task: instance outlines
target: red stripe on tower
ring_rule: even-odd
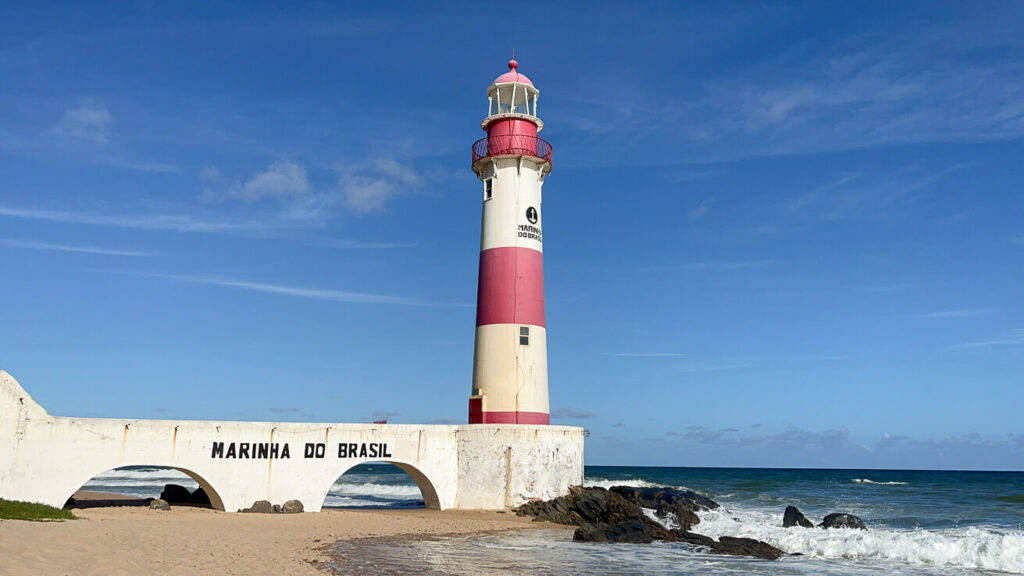
[[[481,252],[480,261],[476,326],[494,324],[524,324],[545,327],[545,316],[543,286],[543,256],[541,252],[529,248],[511,247],[499,247]]]
[[[468,423],[499,424],[517,424],[550,425],[550,416],[548,413],[536,412],[510,411],[506,412],[492,411],[482,411],[479,420],[475,422],[471,419]]]

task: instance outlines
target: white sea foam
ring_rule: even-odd
[[[352,495],[365,496],[388,499],[418,499],[422,498],[420,489],[415,485],[403,485],[368,483],[356,483],[338,482],[333,485],[329,493],[337,495],[352,496]]]
[[[190,490],[195,490],[199,484],[182,472],[172,469],[128,469],[126,470],[112,470],[101,473],[88,481],[81,489],[104,492],[110,492],[143,497],[158,495],[163,489],[166,484],[178,484]]]
[[[854,478],[851,482],[860,484],[881,485],[892,486],[901,485],[906,485],[909,483],[905,482],[894,481],[880,482],[865,478]]]
[[[625,486],[643,488],[653,487],[664,488],[671,488],[681,490],[690,490],[684,486],[667,486],[663,484],[656,483],[637,478],[633,478],[620,480],[592,479],[584,479],[584,487],[595,487],[610,488],[614,486]]]
[[[900,530],[869,526],[869,530],[833,529],[782,528],[782,514],[737,506],[727,510],[718,510],[700,513],[701,522],[694,531],[716,538],[723,536],[749,537],[767,542],[789,553],[800,553],[811,558],[879,562],[916,566],[941,566],[964,569],[982,569],[1024,574],[1024,532],[993,527],[973,527],[938,530]]]

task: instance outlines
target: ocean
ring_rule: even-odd
[[[666,486],[693,490],[711,497],[723,506],[719,510],[701,513],[701,523],[692,530],[712,537],[729,536],[750,537],[768,542],[793,555],[776,561],[717,556],[678,543],[630,544],[592,544],[571,542],[571,530],[539,530],[471,536],[338,542],[333,549],[340,560],[334,568],[341,574],[385,574],[482,576],[498,572],[527,575],[581,575],[646,574],[664,576],[697,574],[717,576],[744,574],[821,575],[897,574],[902,575],[971,575],[1024,574],[1024,472],[991,472],[619,467],[587,466],[586,486]],[[339,479],[328,495],[326,506],[407,508],[423,506],[418,489],[409,477],[391,465],[371,464],[357,467]],[[136,468],[105,473],[83,488],[142,496],[157,496],[164,483],[180,483],[194,489],[195,483],[180,473],[164,469]],[[793,504],[815,523],[830,512],[848,512],[863,518],[868,531],[781,528],[785,506]]]

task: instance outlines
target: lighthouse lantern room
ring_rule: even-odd
[[[481,246],[472,391],[469,403],[469,423],[550,424],[543,281],[542,189],[546,177],[551,171],[552,146],[538,136],[544,124],[537,116],[538,91],[527,77],[518,71],[518,64],[514,59],[509,62],[509,71],[498,77],[488,89],[488,114],[480,126],[488,134],[473,145],[472,167],[483,183]]]

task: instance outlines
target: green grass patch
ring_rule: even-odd
[[[0,499],[0,519],[29,520],[33,521],[48,520],[63,520],[75,518],[70,511],[56,508],[43,504],[14,501]]]

